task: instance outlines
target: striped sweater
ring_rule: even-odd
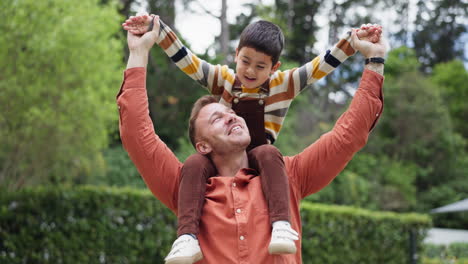
[[[234,100],[241,100],[244,98],[258,98],[263,99],[265,103],[264,123],[265,131],[272,144],[276,140],[281,129],[287,112],[293,99],[310,84],[315,82],[330,73],[350,56],[356,53],[350,42],[351,37],[350,32],[346,33],[334,47],[318,56],[311,61],[300,67],[284,71],[277,71],[270,76],[267,87],[259,87],[259,89],[253,89],[255,92],[242,86],[236,79],[236,75],[233,70],[224,65],[212,65],[205,61],[199,58],[183,45],[172,30],[160,20],[160,31],[159,36],[156,42],[182,71],[205,87],[211,94],[220,96],[220,103],[231,108]]]

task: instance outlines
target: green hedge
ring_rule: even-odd
[[[429,216],[417,214],[400,214],[388,212],[378,212],[350,207],[303,203],[301,212],[303,227],[303,247],[304,263],[365,263],[374,264],[378,263],[393,264],[409,263],[410,253],[409,235],[411,230],[418,230],[416,235],[418,252],[422,250],[422,241],[431,223]]]
[[[436,259],[431,259],[424,257],[423,258],[421,263],[424,264],[468,264],[468,259],[464,258],[465,259],[458,259],[454,257],[447,257]]]
[[[13,193],[0,192],[0,263],[162,263],[175,237],[175,216],[163,206],[146,190],[124,189],[100,187],[80,187],[78,188],[41,188],[27,189]],[[422,235],[418,236],[420,242],[426,229],[430,226],[430,219],[426,216],[422,215],[373,212],[355,208],[312,204],[304,202],[302,206],[303,234],[303,263],[408,263],[409,253],[408,231],[412,229],[419,229]]]
[[[468,243],[453,243],[449,245],[445,245],[425,244],[424,246],[423,255],[425,258],[424,264],[434,263],[451,263],[468,264]]]
[[[39,188],[23,190],[15,193],[0,194],[0,263],[140,263],[161,263],[167,253],[175,237],[175,224],[176,218],[146,190],[107,188],[95,187],[51,189]]]

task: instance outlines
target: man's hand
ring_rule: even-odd
[[[370,38],[367,40],[359,39],[358,35],[358,29],[352,29],[352,40],[354,48],[363,54],[366,58],[375,57],[385,57],[387,50],[387,44],[385,39],[382,35],[380,37],[381,29],[380,27],[380,33],[378,35],[378,41],[374,43],[372,41],[377,35],[374,33],[368,36],[362,38]],[[378,33],[379,31],[373,31]]]
[[[149,53],[149,51],[156,41],[158,35],[159,29],[159,22],[156,26],[156,23],[151,31],[146,33],[142,35],[136,35],[128,31],[127,36],[127,42],[130,53],[129,60],[128,59],[127,69],[135,67],[146,67]],[[153,19],[157,19],[156,17]]]
[[[353,47],[360,52],[367,58],[378,57],[385,57],[387,52],[387,43],[384,37],[379,35],[379,40],[375,43],[371,42],[373,41],[359,39],[357,34],[358,30],[353,28],[352,33],[352,39]],[[384,65],[381,63],[370,63],[366,65],[365,64],[365,68],[373,71],[383,75],[384,69]],[[370,35],[369,38],[373,38],[374,35]]]
[[[128,31],[127,35],[127,39],[128,45],[130,52],[137,50],[146,51],[144,50],[149,51],[156,41],[157,38],[159,33],[159,23],[160,22],[156,23],[159,19],[159,17],[155,16],[154,19],[155,21],[152,31],[144,33],[143,35],[139,35],[135,34],[130,31]]]

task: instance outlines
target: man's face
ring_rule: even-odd
[[[249,131],[243,118],[237,116],[233,110],[219,103],[213,103],[205,106],[201,109],[196,120],[197,138],[196,148],[199,153],[204,154],[214,153],[215,154],[221,154],[241,150],[245,150],[250,143],[250,136]]]
[[[236,55],[235,59],[236,65],[236,73],[239,79],[243,85],[247,88],[256,88],[260,86],[269,78],[270,74],[272,74],[276,71],[280,64],[278,61],[275,65],[272,65],[272,57],[262,52],[257,51],[253,48],[247,47],[242,47],[241,49],[236,51]]]

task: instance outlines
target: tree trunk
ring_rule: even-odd
[[[289,31],[291,32],[293,30],[293,26],[294,10],[294,0],[288,0],[288,7],[287,22],[287,26]]]
[[[227,0],[222,0],[221,15],[219,19],[220,19],[221,25],[220,46],[221,54],[222,54],[224,58],[223,63],[226,64],[228,63],[227,59],[229,50],[229,38],[230,34],[229,29],[229,25],[227,19]]]

